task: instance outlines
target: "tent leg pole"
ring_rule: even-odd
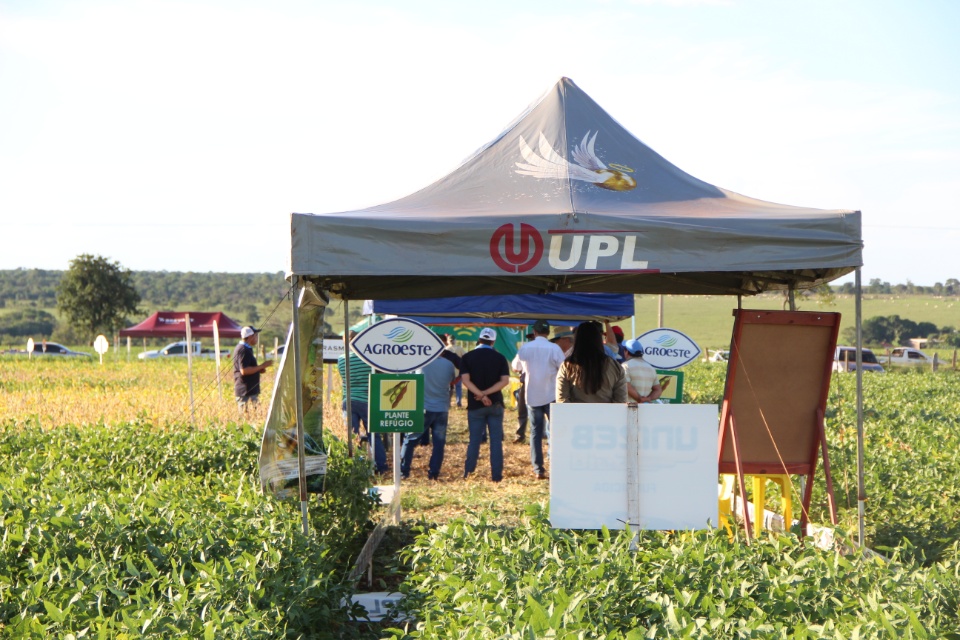
[[[350,366],[349,311],[348,313],[349,301],[345,296],[343,299],[344,321],[343,337],[345,365],[342,389],[345,428],[348,447],[348,457],[352,459],[354,454],[352,435],[352,416],[350,376],[351,378]]]
[[[292,343],[294,358],[296,419],[299,489],[301,508],[303,535],[308,535],[308,505],[307,484],[305,466],[305,441],[303,409],[302,380],[301,345],[299,308],[302,289],[300,278],[295,276],[294,281],[292,306],[293,338]]]
[[[856,384],[857,434],[857,462],[858,484],[858,540],[861,547],[865,546],[865,503],[867,498],[865,490],[864,467],[863,393],[862,376],[862,295],[861,268],[857,267],[855,274],[855,289],[856,355],[857,359]]]

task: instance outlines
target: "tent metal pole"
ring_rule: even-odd
[[[857,267],[855,273],[855,283],[856,295],[855,310],[856,332],[856,356],[857,360],[856,383],[857,433],[857,461],[858,483],[858,540],[861,547],[865,546],[865,503],[867,498],[865,490],[864,464],[863,395],[862,374],[862,294],[861,269]]]
[[[352,459],[354,454],[352,436],[352,407],[350,379],[351,378],[350,365],[349,313],[348,311],[349,303],[348,299],[343,297],[344,323],[343,336],[345,365],[343,381],[343,393],[344,419],[348,449],[348,457]]]
[[[664,297],[662,294],[658,296],[658,328],[662,328],[664,320]]]
[[[300,319],[299,310],[301,299],[302,287],[300,278],[295,276],[293,284],[292,316],[293,324],[293,344],[295,387],[296,420],[299,487],[302,521],[302,529],[305,537],[308,533],[308,506],[307,483],[305,467],[305,442],[303,405]]]

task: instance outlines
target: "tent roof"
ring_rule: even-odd
[[[213,321],[217,322],[218,333],[222,337],[239,337],[242,326],[221,312],[204,312],[160,311],[153,314],[138,324],[120,331],[120,337],[174,337],[181,338],[185,336],[185,317],[188,313],[190,317],[191,333],[193,337],[213,337]]]
[[[425,324],[474,324],[527,325],[539,318],[547,319],[553,324],[575,324],[585,320],[621,320],[634,316],[634,300],[631,294],[581,293],[559,293],[539,295],[468,296],[446,298],[430,298],[395,300],[369,300],[364,303],[363,314],[395,315],[413,318]]]
[[[770,289],[808,288],[848,273],[862,264],[861,212],[802,208],[756,200],[711,185],[681,171],[628,132],[570,80],[563,78],[497,137],[443,179],[403,199],[363,210],[322,215],[292,214],[290,275],[303,276],[336,295],[357,299],[581,291],[647,293],[750,294]]]

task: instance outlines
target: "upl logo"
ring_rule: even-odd
[[[499,227],[492,236],[490,242],[490,254],[497,266],[506,271],[513,273],[522,273],[530,270],[538,264],[543,254],[543,240],[539,232],[531,225],[524,223],[520,224],[519,238],[515,237],[514,224],[507,223]]]
[[[595,271],[649,271],[647,261],[636,259],[635,254],[638,235],[623,231],[591,231],[575,232],[567,230],[548,231],[551,237],[547,255],[549,267],[562,271],[588,272]],[[490,255],[497,266],[508,273],[524,273],[536,267],[542,259],[545,247],[543,238],[538,230],[529,224],[521,223],[518,230],[512,222],[497,227],[490,239]]]

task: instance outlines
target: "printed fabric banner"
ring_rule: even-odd
[[[259,459],[261,488],[278,498],[298,497],[299,493],[299,475],[296,413],[296,382],[294,369],[292,327],[279,366],[264,431]],[[304,427],[305,467],[308,493],[322,493],[327,465],[327,454],[322,441],[322,377],[323,369],[322,362],[309,362],[311,345],[316,339],[318,348],[312,351],[316,354],[322,354],[323,322],[326,301],[311,284],[303,288],[299,306],[299,315]]]

